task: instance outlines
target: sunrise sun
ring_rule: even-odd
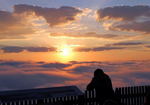
[[[67,56],[70,54],[70,49],[68,48],[65,48],[61,49],[61,51],[62,55]]]
[[[71,47],[65,45],[65,47],[64,45],[61,49],[60,47],[60,54],[63,56],[70,56],[72,52],[72,51]]]

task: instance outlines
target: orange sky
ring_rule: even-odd
[[[31,5],[14,5],[14,9],[12,12],[4,11],[5,14],[1,14],[5,19],[2,21],[0,20],[3,29],[1,29],[0,38],[0,59],[4,60],[43,61],[58,61],[62,62],[73,61],[100,61],[133,60],[145,60],[150,59],[150,55],[148,53],[150,50],[149,45],[150,39],[149,32],[147,27],[143,28],[142,24],[146,26],[148,22],[146,23],[148,17],[146,14],[144,22],[141,14],[136,14],[131,17],[129,12],[125,10],[124,6],[120,7],[113,7],[116,8],[120,8],[120,11],[111,8],[107,8],[97,10],[89,8],[83,8],[81,9],[76,7],[65,7],[59,8],[52,10],[47,11],[43,8],[35,7]],[[135,8],[139,8],[142,12],[142,8],[148,8],[143,6],[130,6],[127,8],[135,10]],[[113,13],[108,15],[105,11],[105,9],[110,9],[108,10]],[[121,13],[121,9],[126,11],[124,17]],[[65,51],[66,55],[61,54],[65,48],[68,51]],[[6,14],[10,15],[7,21]],[[48,12],[54,13],[53,15],[46,13]],[[46,12],[41,12],[42,8]],[[116,10],[118,14],[113,14]],[[49,50],[49,48],[54,48],[54,50]],[[72,18],[70,20],[65,17]],[[135,17],[139,19],[140,20],[136,20]],[[138,27],[134,27],[135,24]],[[41,8],[37,11],[35,10]],[[66,10],[61,9],[66,8]],[[130,27],[130,29],[127,28]]]
[[[84,90],[87,82],[89,82],[93,75],[93,71],[97,68],[101,68],[112,77],[113,83],[115,86],[138,85],[148,83],[149,78],[150,44],[150,0],[145,0],[137,2],[129,0],[93,0],[92,4],[90,0],[72,0],[66,1],[64,0],[52,2],[54,0],[45,0],[40,3],[33,0],[20,1],[14,0],[13,2],[8,0],[0,0],[0,89],[6,90],[9,89],[17,89],[41,87],[45,87],[65,85],[76,85]],[[77,80],[83,76],[83,80]],[[12,87],[11,83],[17,84]],[[7,80],[6,84],[2,83]]]
[[[19,53],[11,53],[1,54],[0,56],[1,60],[6,60],[23,61],[34,61],[39,62],[37,61],[52,62],[61,62],[65,63],[71,61],[119,61],[142,60],[149,60],[150,58],[149,52],[147,51],[135,51],[125,50],[121,51],[117,50],[119,51],[112,51],[106,52],[108,51],[96,52],[87,52],[89,53],[84,52],[78,53],[80,52],[74,52],[72,51],[67,53],[66,55],[61,52],[48,52],[44,53],[40,52],[36,53],[32,52],[24,52],[17,54]]]

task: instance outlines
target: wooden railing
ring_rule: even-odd
[[[143,104],[145,101],[145,97],[147,93],[150,89],[150,86],[136,86],[132,87],[128,87],[116,88],[115,92],[116,96],[120,99],[121,103],[123,103],[125,105],[143,105]]]
[[[50,98],[34,99],[21,100],[6,102],[1,102],[0,105],[100,105],[100,103],[96,101],[96,94],[95,90],[91,91],[85,91],[84,95],[78,96],[70,96],[62,97]],[[117,88],[115,89],[115,93],[117,98],[121,103],[123,105],[143,105],[144,101],[145,101],[145,97],[147,93],[147,92],[150,88],[150,86],[136,86],[132,87],[123,87]]]

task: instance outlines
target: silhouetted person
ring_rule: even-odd
[[[96,91],[96,97],[97,101],[103,104],[106,100],[112,100],[114,97],[114,89],[113,91],[111,80],[108,75],[104,73],[102,69],[96,69],[94,73],[94,76],[91,82],[89,84],[88,83],[87,90],[91,90],[95,89]]]
[[[118,104],[116,101],[112,100],[107,100],[102,104],[105,105],[120,105],[122,104]]]
[[[146,96],[146,100],[144,104],[145,105],[150,105],[150,89],[149,89]]]

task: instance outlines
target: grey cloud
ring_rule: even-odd
[[[27,74],[19,73],[15,73],[13,74],[0,74],[0,89],[11,90],[9,89],[13,90],[16,89],[14,90],[19,89],[27,89],[39,87],[47,84],[49,85],[49,87],[53,86],[55,84],[61,83],[60,84],[67,80],[72,80],[66,77],[62,77],[50,75],[44,74]]]
[[[132,22],[128,23],[118,24],[115,25],[115,24],[110,27],[111,30],[117,30],[130,31],[134,31],[146,33],[150,33],[150,26],[149,28],[150,24],[150,21],[145,21],[143,22]]]
[[[45,52],[56,51],[56,49],[52,47],[51,48],[45,47],[25,47],[26,50],[30,52]]]
[[[150,45],[146,46],[144,47],[150,48]]]
[[[18,89],[33,88],[38,87],[53,86],[59,84],[63,84],[68,85],[73,84],[79,80],[79,84],[76,85],[79,86],[84,87],[89,83],[84,81],[89,81],[92,79],[93,73],[96,68],[102,68],[106,74],[107,73],[111,78],[113,83],[115,83],[114,87],[124,85],[144,85],[149,83],[149,79],[150,79],[149,75],[150,61],[148,60],[146,61],[140,61],[112,62],[102,62],[94,61],[84,62],[73,61],[68,64],[58,63],[35,62],[7,61],[0,61],[0,68],[3,68],[0,72],[0,89]],[[59,75],[59,71],[60,71],[62,70],[71,74],[76,75],[80,75],[83,77],[81,78],[73,78],[65,76]],[[56,75],[47,74],[43,74],[42,71],[47,70],[50,72],[57,71]],[[30,70],[30,74],[29,72],[24,72],[24,70]],[[47,66],[43,67],[45,66],[43,65],[49,65]],[[119,84],[117,83],[121,83],[121,85]],[[12,66],[12,68],[9,67]],[[38,73],[36,71],[37,69]],[[65,68],[68,67],[70,68]]]
[[[32,12],[34,12],[36,16],[42,16],[50,26],[60,25],[65,24],[72,21],[76,20],[76,16],[81,13],[83,12],[77,8],[64,6],[59,8],[43,8],[38,6],[26,5],[25,4],[23,5],[19,4],[14,6],[14,11],[12,12],[4,11],[0,10],[0,39],[23,39],[27,37],[27,35],[31,35],[35,34],[35,28],[32,24],[28,22],[27,15],[28,15]],[[25,13],[26,11],[26,14],[21,14],[24,13]]]
[[[93,70],[97,69],[91,65],[89,66],[82,66],[76,67],[70,70],[74,72],[73,73],[81,74],[82,73],[91,73],[95,71]]]
[[[1,91],[2,89],[6,90],[11,89],[26,89],[40,87],[48,86],[50,87],[59,84],[63,84],[65,81],[72,80],[72,78],[66,76],[59,75],[59,71],[57,74],[58,75],[52,74],[46,74],[41,72],[46,71],[53,71],[63,69],[65,67],[69,66],[68,64],[56,63],[49,63],[41,62],[43,63],[36,62],[32,62],[14,61],[0,61],[0,87]],[[49,65],[51,64],[53,66],[45,66],[46,64]],[[54,69],[55,68],[57,69]]]
[[[22,17],[19,15],[17,15],[13,13],[6,11],[0,11],[0,39],[16,39],[25,38],[24,35],[26,35],[34,33],[33,29],[29,26],[26,24],[26,20]]]
[[[4,66],[19,67],[28,68],[29,69],[31,67],[40,67],[44,69],[48,68],[51,69],[55,69],[53,68],[60,69],[65,69],[63,68],[68,67],[74,64],[68,63],[69,64],[64,63],[60,63],[56,62],[57,63],[52,63],[38,62],[33,62],[35,63],[30,62],[16,61],[0,61],[0,66]]]
[[[99,17],[98,19],[100,20],[103,19],[120,19],[120,18],[124,20],[130,21],[134,20],[138,17],[144,16],[146,17],[150,17],[150,7],[148,6],[144,6],[140,5],[142,6],[138,5],[140,6],[121,6],[107,7],[103,9],[99,9],[97,12],[97,13]]]
[[[25,64],[27,64],[27,62],[15,61],[0,61],[0,66],[10,66],[17,67],[21,66]]]
[[[11,46],[6,46],[8,47],[4,47],[0,49],[5,53],[18,53],[23,51],[25,49],[23,47]]]
[[[40,67],[47,68],[53,68],[62,69],[66,67],[71,66],[71,64],[58,63],[48,63],[40,65]]]
[[[148,85],[150,82],[149,83],[150,75],[149,77],[150,73],[150,72],[142,71],[136,71],[136,69],[133,73],[133,71],[127,73],[112,75],[112,76],[115,80],[115,78],[119,78],[119,79],[123,81],[121,82],[125,82],[123,83],[130,86],[139,85]],[[136,66],[135,64],[134,66]]]
[[[120,19],[120,21],[116,21],[109,27],[107,28],[110,30],[125,31],[129,31],[142,32],[148,34],[146,33],[150,33],[150,29],[149,24],[150,26],[150,21],[145,19],[143,21],[142,17],[144,17],[149,18],[150,16],[150,6],[147,6],[139,5],[137,6],[119,6],[111,7],[107,7],[103,9],[99,9],[97,12],[98,18],[99,21],[104,20],[116,20]]]
[[[150,72],[148,70],[150,66],[149,67],[150,62],[148,61],[128,61],[124,62],[94,62],[90,64],[92,65],[80,66],[74,67],[74,68],[70,70],[74,72],[72,73],[81,74],[88,78],[90,80],[92,77],[93,73],[96,67],[97,68],[102,68],[106,74],[107,73],[111,78],[114,85],[115,83],[114,87],[119,86],[123,86],[121,85],[127,86],[142,85],[146,85],[150,83],[149,80],[150,79],[149,74]],[[89,76],[90,74],[92,76]],[[88,73],[89,75],[87,75]]]
[[[47,52],[56,51],[56,48],[50,47],[51,48],[45,47],[26,47],[12,46],[5,46],[7,47],[2,47],[1,50],[5,53],[17,53],[21,52],[25,50],[29,52]]]
[[[6,28],[6,26],[13,25],[19,22],[20,20],[20,19],[14,16],[13,15],[11,12],[5,11],[0,11],[0,26],[1,28],[0,29],[2,30]]]
[[[118,42],[120,43],[115,43],[111,45],[121,45],[126,46],[139,45],[143,45],[145,43],[139,42]]]
[[[18,4],[20,5],[15,5],[14,7],[15,13],[33,12],[38,16],[42,16],[44,19],[45,17],[45,19],[50,26],[53,26],[62,24],[66,24],[67,22],[74,21],[76,16],[77,15],[81,13],[82,13],[82,11],[76,8],[72,7],[65,6],[58,8],[45,8],[37,6],[28,5],[24,4]]]
[[[67,33],[51,33],[50,36],[57,37],[63,36],[66,37],[81,38],[98,38],[109,39],[113,39],[118,40],[116,39],[121,39],[129,37],[133,37],[130,35],[123,35],[109,34],[102,34],[94,32],[88,32],[86,33],[79,33],[75,34]]]
[[[114,50],[125,49],[127,47],[119,47],[107,46],[103,46],[105,47],[101,47],[87,48],[77,48],[76,51],[83,52],[96,51],[105,51]]]
[[[150,72],[134,72],[130,74],[132,77],[144,79],[150,80]]]
[[[98,61],[79,61],[81,62],[75,61],[70,61],[69,63],[73,64],[71,65],[78,64],[98,64],[102,62]]]

